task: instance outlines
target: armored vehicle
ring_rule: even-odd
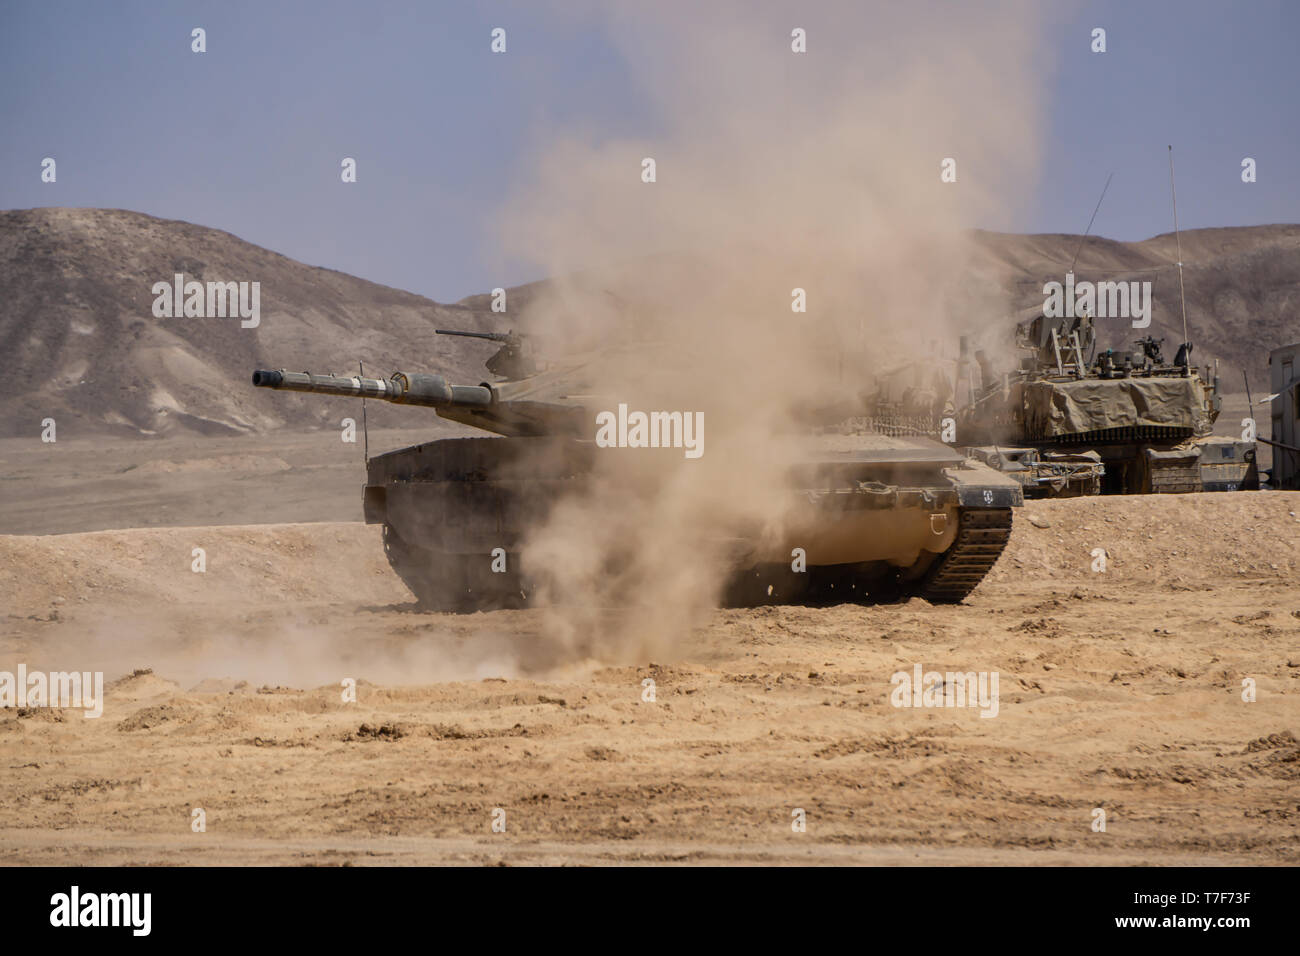
[[[525,604],[536,598],[541,569],[529,567],[528,534],[551,516],[558,501],[582,501],[609,455],[623,454],[619,488],[630,494],[654,494],[675,468],[699,467],[679,451],[604,448],[595,441],[597,417],[618,400],[593,397],[589,373],[600,356],[525,368],[528,374],[491,383],[452,386],[439,374],[398,372],[388,379],[264,370],[253,372],[254,386],[337,396],[365,397],[422,408],[498,437],[442,438],[369,458],[364,493],[365,521],[383,526],[384,545],[391,565],[424,606],[458,611]],[[977,586],[1001,554],[1010,533],[1012,509],[1024,501],[1021,483],[934,440],[869,434],[834,424],[801,437],[800,453],[780,459],[782,514],[779,533],[732,527],[700,528],[698,534],[727,540],[726,586],[720,598],[729,605],[918,594],[937,602],[959,602]],[[514,363],[523,351],[518,341],[505,341],[488,366]],[[750,477],[738,469],[723,474],[739,488]],[[718,553],[686,546],[682,555]]]
[[[965,375],[970,400],[957,412],[956,431],[968,453],[1019,481],[1029,497],[1119,493],[1132,494],[1238,490],[1258,487],[1254,442],[1209,436],[1220,409],[1217,375],[1193,365],[1191,343],[1181,345],[1171,363],[1162,356],[1163,341],[1148,337],[1136,341],[1133,351],[1097,350],[1092,318],[1038,316],[1018,326],[1016,343],[1022,354],[1018,367],[1000,372],[982,351],[975,354],[979,382],[976,386],[963,348],[957,375],[960,384]]]

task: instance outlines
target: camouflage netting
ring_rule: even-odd
[[[1100,379],[1061,383],[1033,382],[1025,386],[1026,432],[1031,439],[1048,439],[1121,429],[1148,431],[1178,430],[1189,435],[1207,433],[1211,425],[1204,404],[1203,385],[1194,377]]]

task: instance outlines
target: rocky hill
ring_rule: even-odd
[[[459,378],[480,381],[491,343],[433,335],[436,327],[483,329],[487,317],[466,306],[445,305],[335,271],[307,266],[218,230],[123,210],[45,208],[0,212],[0,349],[6,357],[0,384],[0,436],[38,435],[42,418],[54,417],[61,435],[83,433],[164,434],[180,430],[212,434],[259,432],[285,426],[336,425],[341,399],[322,405],[295,394],[269,395],[253,390],[249,375],[255,367],[283,367],[349,374],[363,361],[368,374],[386,375],[399,368],[439,366]],[[155,317],[153,285],[180,273],[190,282],[260,282],[259,324],[247,329],[240,318]],[[411,426],[417,412],[372,402],[368,408],[371,425]]]
[[[285,367],[351,374],[361,360],[370,374],[386,375],[397,369],[438,369],[461,381],[480,382],[490,343],[433,335],[436,326],[480,330],[517,324],[491,312],[487,295],[447,305],[331,270],[308,266],[218,230],[123,210],[44,208],[0,212],[0,345],[6,360],[0,383],[0,437],[39,434],[41,420],[55,417],[61,434],[159,435],[180,431],[207,434],[263,432],[283,427],[337,426],[344,400],[322,402],[284,393],[271,402],[248,383],[254,367]],[[1241,369],[1248,370],[1255,391],[1264,392],[1267,349],[1300,338],[1300,225],[1191,230],[1182,236],[1189,323],[1198,361],[1220,358],[1226,390],[1241,391]],[[984,301],[1012,302],[1021,313],[1041,308],[1043,282],[1062,279],[1078,244],[1078,236],[978,233],[972,285]],[[1155,304],[1151,334],[1166,338],[1169,355],[1181,337],[1174,237],[1166,234],[1132,244],[1091,237],[1084,244],[1074,271],[1079,279],[1152,281]],[[154,283],[171,283],[176,273],[196,282],[259,282],[261,311],[255,329],[235,317],[156,317]],[[371,402],[370,424],[380,427],[419,427],[421,412]],[[526,329],[528,304],[544,296],[549,282],[513,288],[509,301]],[[1100,326],[1103,345],[1122,348],[1137,334],[1120,322]]]
[[[1271,349],[1300,339],[1300,224],[1188,230],[1181,234],[1188,330],[1198,363],[1218,357],[1225,391],[1244,391],[1242,370],[1247,371],[1256,397],[1267,390],[1267,353]],[[1172,356],[1182,338],[1176,240],[1172,232],[1131,244],[1091,236],[1080,247],[1078,235],[1016,235],[980,233],[978,237],[984,260],[978,268],[987,282],[995,284],[1016,307],[1021,318],[1043,308],[1043,283],[1063,280],[1077,248],[1076,279],[1094,281],[1150,281],[1154,304],[1151,328],[1139,331],[1118,320],[1098,320],[1099,339],[1104,347],[1129,348],[1131,339],[1148,334],[1165,340],[1165,355]]]

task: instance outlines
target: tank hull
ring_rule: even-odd
[[[1011,510],[1024,500],[1018,482],[935,442],[915,441],[902,448],[863,441],[860,448],[850,441],[790,463],[786,517],[778,534],[733,528],[701,528],[698,533],[713,538],[708,554],[726,553],[728,581],[720,597],[732,605],[916,593],[936,601],[961,601],[995,564],[1010,533]],[[530,531],[547,520],[555,503],[588,492],[599,451],[591,442],[552,438],[472,438],[438,440],[371,458],[364,497],[366,522],[383,525],[389,561],[423,605],[448,611],[527,605],[535,595],[535,578],[529,574],[525,545]],[[629,486],[628,494],[653,493],[653,485]]]

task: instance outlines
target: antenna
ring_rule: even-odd
[[[1077,246],[1068,271],[1073,274],[1075,263],[1084,242],[1089,234],[1112,178],[1113,178],[1113,170],[1108,176],[1100,197],[1087,227]]]
[[[1172,144],[1168,146],[1169,157],[1174,226],[1177,249],[1177,264],[1179,279],[1184,344],[1189,342],[1188,336],[1183,275],[1183,266],[1181,252],[1181,245],[1178,225]],[[1190,352],[1187,356],[1187,367],[1190,371],[1191,363]]]
[[[368,425],[366,413],[366,408],[364,392],[362,392],[361,399],[363,418],[363,428],[364,456],[367,466],[369,461],[368,450]],[[364,377],[364,369],[363,362],[359,360],[358,364],[360,376]]]

